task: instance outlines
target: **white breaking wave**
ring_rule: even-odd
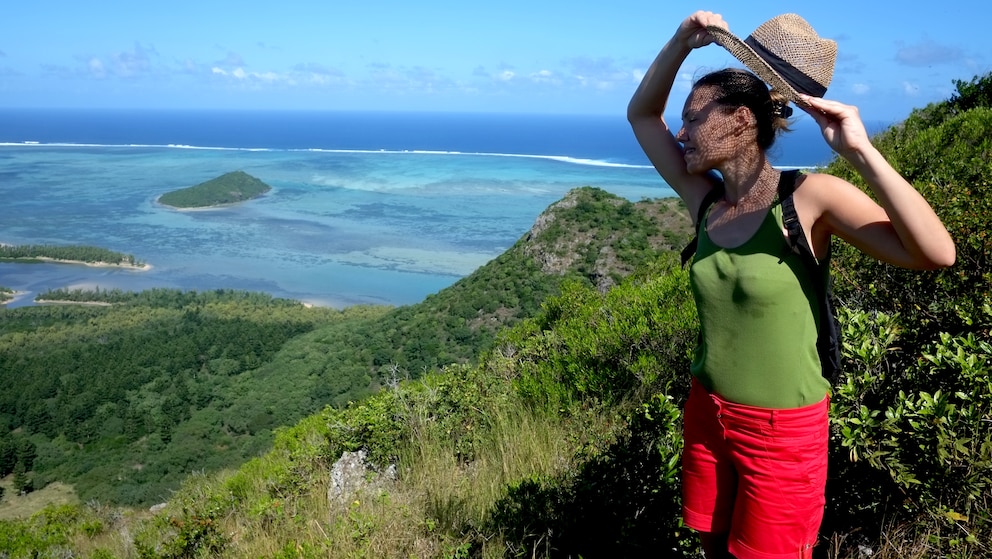
[[[0,147],[50,147],[71,148],[75,147],[96,148],[149,148],[221,151],[264,152],[300,152],[352,154],[420,155],[453,156],[503,157],[549,160],[578,165],[617,168],[646,169],[652,166],[646,165],[619,163],[610,161],[559,155],[520,154],[508,153],[451,151],[447,150],[431,150],[357,149],[307,148],[263,148],[243,147],[199,146],[184,144],[103,144],[81,143],[43,143],[35,141],[25,141],[23,142],[0,142]]]

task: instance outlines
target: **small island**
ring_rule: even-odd
[[[149,270],[151,266],[138,260],[134,256],[98,247],[79,245],[60,246],[54,245],[13,245],[0,243],[0,261],[33,262],[50,262],[72,264],[80,264],[90,266],[105,266],[120,267],[141,270]]]
[[[164,205],[182,209],[206,208],[237,203],[256,198],[271,190],[270,186],[258,179],[242,171],[233,171],[194,186],[166,193],[159,197],[158,202]]]

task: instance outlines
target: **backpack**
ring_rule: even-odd
[[[832,383],[836,382],[841,371],[841,351],[840,326],[835,314],[829,275],[829,253],[823,263],[818,262],[814,256],[801,226],[794,205],[793,196],[798,170],[782,171],[778,187],[778,198],[781,202],[783,213],[783,223],[787,232],[787,242],[792,251],[798,255],[813,279],[819,305],[820,323],[817,342],[817,351],[820,359],[822,375]],[[698,231],[709,208],[724,195],[722,185],[708,192],[700,206],[696,220],[697,234],[682,251],[681,258],[683,268],[695,254],[698,243]]]

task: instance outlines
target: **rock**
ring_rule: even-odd
[[[331,478],[328,490],[328,500],[332,502],[341,502],[345,501],[355,494],[366,485],[366,476],[369,470],[365,461],[366,453],[363,449],[356,452],[345,452],[332,466],[330,474]]]
[[[355,452],[345,452],[332,466],[330,474],[330,482],[328,490],[328,501],[332,506],[350,503],[361,492],[371,489],[380,489],[396,480],[398,476],[396,464],[391,464],[380,472],[366,461],[367,454],[363,449]]]

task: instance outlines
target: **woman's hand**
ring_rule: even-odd
[[[688,48],[693,49],[699,48],[711,44],[714,40],[713,36],[707,31],[706,26],[715,25],[727,29],[728,27],[721,15],[706,11],[697,11],[684,20],[677,31],[676,35]]]
[[[835,151],[848,159],[871,147],[871,143],[858,111],[857,107],[819,98],[802,95],[802,99],[807,105],[798,104],[798,106],[810,114],[819,126],[822,134],[828,145]]]
[[[822,200],[823,214],[831,232],[850,242],[867,254],[894,265],[914,269],[934,269],[953,265],[956,257],[954,242],[933,209],[917,190],[900,175],[871,143],[856,107],[804,95],[799,106],[812,116],[819,126],[826,142],[849,162],[865,181],[877,199],[877,203],[846,181],[825,175],[816,180],[826,185],[823,190],[830,194]]]

